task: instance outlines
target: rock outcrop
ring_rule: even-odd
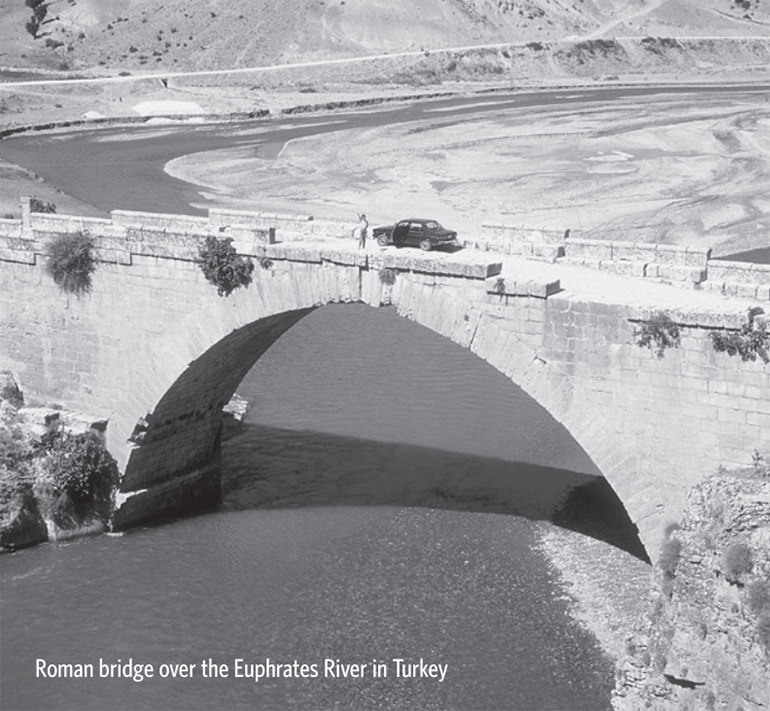
[[[48,407],[24,407],[24,398],[18,383],[10,373],[0,371],[0,549],[18,549],[51,540],[58,540],[103,531],[111,511],[110,496],[95,497],[90,483],[81,485],[89,489],[85,497],[64,490],[54,480],[53,471],[62,466],[62,456],[66,459],[75,456],[71,448],[56,448],[55,439],[63,437],[92,437],[97,450],[102,451],[107,421],[88,417],[81,414]]]
[[[670,525],[657,567],[649,612],[640,620],[627,644],[627,655],[618,666],[613,702],[615,711],[674,711],[699,710],[750,711],[770,708],[770,476],[758,457],[755,471],[732,475],[723,472],[692,489],[681,525]]]

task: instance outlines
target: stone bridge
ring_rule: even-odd
[[[569,431],[612,485],[653,558],[666,524],[679,518],[688,488],[721,466],[750,466],[753,451],[770,451],[770,366],[714,352],[709,334],[714,328],[738,328],[755,302],[697,288],[700,280],[687,278],[678,285],[565,263],[563,243],[546,261],[468,248],[450,254],[372,247],[356,251],[348,223],[212,209],[207,218],[116,211],[107,219],[28,213],[20,220],[0,220],[0,368],[15,371],[28,396],[108,419],[107,442],[123,473],[116,527],[126,528],[148,520],[211,506],[219,498],[219,439],[222,410],[247,372],[276,339],[311,310],[326,304],[353,302],[395,307],[398,313],[471,350],[520,386]],[[57,234],[86,229],[95,238],[98,263],[90,293],[80,297],[64,294],[45,271],[45,244]],[[232,237],[239,253],[252,256],[257,264],[252,284],[223,299],[205,279],[194,260],[204,236]],[[635,329],[656,310],[666,311],[682,328],[681,346],[660,357],[636,344]],[[504,233],[500,225],[489,228],[499,244]],[[684,266],[692,255],[682,248]]]

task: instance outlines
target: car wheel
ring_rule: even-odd
[[[431,242],[427,239],[422,239],[424,240],[421,240],[419,245],[421,250],[425,251],[426,252],[431,250],[432,246]]]
[[[382,234],[377,237],[377,241],[378,245],[384,247],[388,245],[389,241],[387,235]]]

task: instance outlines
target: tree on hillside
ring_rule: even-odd
[[[26,24],[27,31],[36,39],[41,26],[47,15],[48,11],[48,7],[43,0],[25,0],[25,4],[32,9],[32,15],[30,19]]]

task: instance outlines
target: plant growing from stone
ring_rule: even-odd
[[[758,619],[756,627],[757,639],[764,649],[766,654],[770,657],[770,612],[765,612]]]
[[[206,237],[205,244],[199,248],[197,262],[208,282],[217,287],[218,296],[229,296],[235,289],[248,286],[251,282],[254,265],[252,261],[237,254],[230,238],[219,239],[211,235]]]
[[[391,286],[395,284],[397,273],[396,269],[389,268],[385,268],[380,270],[378,275],[379,279],[382,284]]]
[[[113,492],[119,481],[119,473],[116,461],[105,448],[97,436],[90,432],[72,435],[62,431],[56,431],[47,443],[49,462],[49,484],[54,493],[65,494],[71,498],[77,512],[83,515],[89,508],[106,522],[112,508]]]
[[[747,599],[749,608],[754,614],[759,615],[766,613],[770,613],[770,582],[762,579],[755,579],[747,587]]]
[[[676,576],[676,570],[678,566],[681,554],[682,544],[678,538],[671,537],[667,537],[662,546],[658,564],[663,576],[662,585],[662,590],[666,597],[670,598],[673,592],[673,583]]]
[[[30,211],[37,213],[55,214],[58,210],[54,202],[46,202],[36,197],[32,197],[30,200]]]
[[[757,316],[765,312],[761,307],[754,307],[748,310],[747,322],[737,331],[728,331],[720,330],[711,332],[711,338],[714,349],[718,352],[724,352],[731,356],[739,355],[744,362],[755,361],[759,357],[766,365],[770,360],[770,333],[764,320],[756,320]]]
[[[96,268],[96,258],[94,250],[94,240],[88,233],[81,231],[59,235],[47,245],[46,252],[47,260],[46,269],[57,285],[65,292],[79,295],[89,292],[92,286],[92,275]]]
[[[744,543],[732,543],[723,551],[720,566],[721,571],[726,580],[732,583],[738,583],[742,575],[751,571],[753,564],[751,552],[750,548]]]
[[[642,321],[634,333],[638,347],[648,347],[655,352],[658,359],[663,358],[665,351],[670,348],[679,348],[681,341],[681,328],[664,312],[658,311],[648,320]]]

